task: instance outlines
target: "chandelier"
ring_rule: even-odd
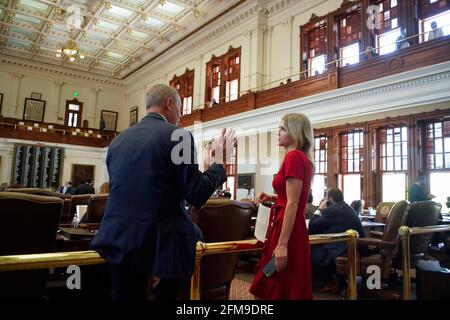
[[[56,57],[60,58],[63,54],[65,54],[71,62],[75,61],[75,56],[78,52],[78,55],[80,59],[84,59],[84,55],[80,53],[79,52],[78,46],[76,44],[73,40],[70,40],[60,48],[59,47],[56,51]]]
[[[72,34],[75,30],[80,30],[83,21],[83,17],[81,14],[81,9],[76,5],[72,5],[67,8],[67,17],[66,26]],[[67,56],[71,63],[75,61],[75,56],[78,52],[79,59],[84,59],[84,55],[80,53],[77,44],[71,39],[65,44],[56,50],[56,58],[60,58],[63,54]]]

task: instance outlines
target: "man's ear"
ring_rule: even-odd
[[[171,111],[172,109],[172,105],[173,99],[174,98],[170,97],[166,99],[166,105],[165,103],[166,110]]]

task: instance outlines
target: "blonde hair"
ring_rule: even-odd
[[[282,119],[287,132],[291,139],[292,143],[288,150],[292,150],[294,149],[301,150],[307,155],[308,159],[315,170],[315,164],[313,152],[314,140],[311,122],[308,117],[301,113],[291,113],[283,116]]]
[[[109,193],[109,184],[110,183],[106,182],[104,183],[100,186],[99,194],[100,192],[100,194]]]

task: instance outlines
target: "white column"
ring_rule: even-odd
[[[244,55],[243,49],[241,52],[241,69],[240,80],[241,84],[240,86],[242,92],[243,88],[243,84],[247,82],[247,88],[250,89],[252,88],[251,74],[252,70],[252,51],[253,53],[252,46],[252,31],[253,30],[249,29],[242,33],[243,39],[244,37],[244,42],[248,49],[247,52],[247,57],[242,56]],[[243,65],[246,65],[242,62],[245,58],[247,59],[248,67],[247,73],[246,76],[243,70]]]
[[[20,106],[19,101],[20,94],[21,80],[22,79],[24,75],[22,74],[13,73],[12,76],[11,93],[10,97],[9,112],[6,114],[19,119],[22,119],[23,115],[23,106]]]
[[[273,26],[267,29],[266,36],[266,41],[265,52],[267,52],[266,63],[266,68],[265,66],[266,73],[263,82],[264,85],[270,83],[272,80],[272,42]],[[271,85],[269,86],[264,87],[264,89],[268,89],[272,87]]]
[[[56,81],[55,82],[54,81],[56,93],[55,95],[57,114],[57,122],[59,122],[64,123],[65,111],[65,105],[61,100],[62,87],[65,83],[64,82]],[[58,119],[62,119],[62,121],[60,120]]]
[[[87,118],[89,122],[89,127],[96,128],[100,120],[100,116],[101,110],[98,110],[98,105],[99,95],[101,91],[101,89],[95,88],[97,89],[92,89],[93,95],[93,102],[90,114],[89,113]]]
[[[283,22],[284,27],[285,25],[286,30],[289,34],[289,46],[288,50],[289,58],[289,63],[286,70],[286,76],[290,76],[294,73],[293,70],[292,43],[293,45],[292,35],[293,37],[293,22],[294,18],[295,17],[291,16],[284,21]]]
[[[252,51],[251,60],[251,70],[250,77],[251,79],[250,84],[251,84],[250,88],[258,87],[263,84],[264,68],[264,39],[267,26],[263,25],[258,25],[252,30],[251,37],[251,47]]]
[[[197,58],[198,63],[198,67],[196,71],[194,71],[194,88],[195,90],[193,100],[193,107],[196,108],[194,107],[200,108],[200,106],[204,104],[204,95],[203,93],[205,89],[204,85],[202,85],[206,82],[202,80],[204,76],[203,73],[205,72],[203,68],[204,68],[203,61],[203,54],[200,54]]]

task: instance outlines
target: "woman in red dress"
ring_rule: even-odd
[[[269,195],[261,192],[255,200],[256,204],[262,202],[271,201],[276,202],[271,211],[270,222],[260,260],[256,267],[256,273],[250,291],[256,298],[272,300],[288,300],[313,299],[311,270],[310,247],[305,217],[305,210],[311,187],[311,182],[314,169],[312,126],[308,118],[302,114],[287,114],[281,120],[278,132],[279,146],[284,147],[286,152],[283,162],[272,184],[278,195]],[[274,255],[277,272],[270,277],[264,276],[263,269]]]

